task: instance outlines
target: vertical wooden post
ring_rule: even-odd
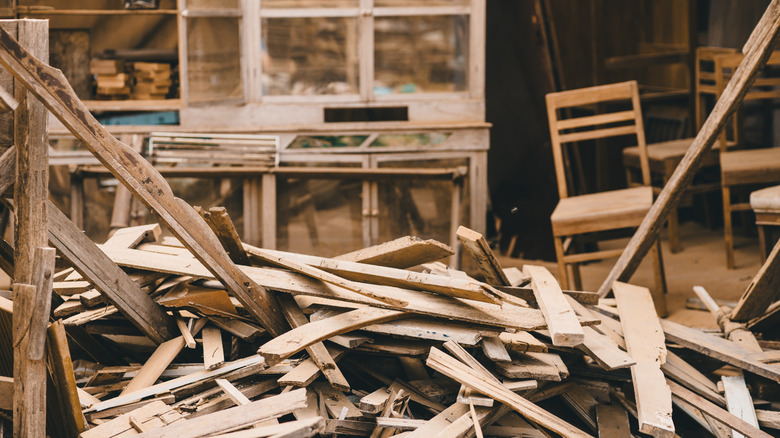
[[[44,315],[46,319],[33,317],[45,309],[36,309],[36,304],[51,303],[46,295],[45,281],[41,278],[35,278],[36,271],[45,276],[43,251],[35,250],[47,246],[46,207],[48,196],[48,169],[47,110],[37,98],[17,83],[14,90],[14,97],[19,103],[14,120],[14,138],[17,150],[17,173],[14,194],[17,218],[14,283],[41,286],[14,287],[14,301],[26,301],[34,305],[25,306],[29,313],[15,311],[13,319],[14,357],[14,436],[36,438],[46,436],[46,362],[43,348],[45,328],[48,322],[48,310]],[[17,41],[36,57],[48,63],[48,20],[17,20]],[[35,253],[40,256],[38,261],[35,257]]]

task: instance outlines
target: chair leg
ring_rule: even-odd
[[[555,248],[558,265],[558,277],[560,285],[562,289],[569,289],[568,276],[566,263],[564,261],[564,252],[563,245],[564,237],[559,237],[555,236],[554,238]]]
[[[580,291],[583,290],[582,284],[582,280],[580,268],[581,263],[571,263],[572,271],[572,277],[574,285],[573,284],[574,290]]]
[[[667,222],[668,226],[669,244],[671,252],[676,253],[681,251],[681,247],[679,235],[679,222],[678,209],[676,208],[671,209],[669,213]],[[666,163],[665,165],[665,169],[663,177],[664,185],[666,184],[673,173],[677,163]]]
[[[667,314],[666,298],[665,297],[667,290],[665,276],[660,237],[651,249],[653,261],[653,266],[655,287],[652,294],[657,313],[659,317],[665,317]]]
[[[763,225],[757,224],[758,235],[759,245],[759,251],[762,265],[765,263],[768,255],[767,248],[768,250],[767,239],[767,234],[765,229]]]
[[[732,215],[730,196],[730,188],[724,185],[722,189],[724,218],[724,237],[726,249],[727,263],[727,269],[735,269],[733,234]]]

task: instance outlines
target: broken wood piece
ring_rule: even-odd
[[[86,429],[86,421],[82,412],[80,397],[76,383],[67,337],[62,321],[55,321],[47,328],[47,339],[49,368],[53,384],[53,393],[57,395],[56,404],[61,413],[61,417],[66,431],[74,437]]]
[[[540,308],[547,322],[553,344],[557,346],[577,346],[583,342],[585,336],[579,321],[574,311],[565,298],[556,280],[548,270],[540,266],[524,265],[524,273],[532,277],[531,285]]]
[[[471,405],[486,407],[491,407],[495,404],[493,399],[480,394],[473,391],[469,388],[464,385],[461,385],[456,398],[456,402],[461,403],[468,405],[473,404]]]
[[[243,247],[239,236],[234,224],[229,215],[224,207],[213,207],[206,211],[196,206],[196,211],[205,219],[207,223],[214,232],[229,256],[234,263],[242,265],[249,265],[249,258]]]
[[[306,405],[306,389],[299,389],[242,405],[172,424],[166,427],[139,435],[144,438],[195,438],[205,435],[214,434],[252,425],[259,422],[287,414]]]
[[[530,304],[538,305],[532,288],[528,286],[499,286],[496,289],[514,297],[522,299],[526,301]],[[593,292],[562,290],[563,294],[573,299],[582,304],[594,305],[599,303],[599,295]]]
[[[217,384],[234,403],[238,406],[249,404],[251,401],[242,393],[226,379],[214,379]]]
[[[531,333],[522,331],[512,333],[508,332],[502,332],[499,334],[499,338],[505,345],[508,350],[520,353],[529,352],[547,352],[548,348],[546,344],[536,339]]]
[[[188,348],[193,349],[195,348],[197,344],[185,321],[181,318],[176,318],[177,325],[185,342],[185,346]]]
[[[343,419],[347,419],[362,418],[362,413],[342,392],[332,387],[329,383],[320,381],[314,382],[311,386],[318,394],[321,402],[324,402],[325,407],[332,418]],[[298,391],[303,391],[303,389],[299,389]],[[347,412],[343,413],[344,409]]]
[[[318,416],[310,418],[285,422],[280,424],[272,425],[268,425],[260,427],[217,435],[213,435],[212,438],[262,438],[266,437],[281,438],[306,438],[314,436],[325,431],[326,424],[326,420]]]
[[[772,303],[780,297],[778,290],[780,289],[780,241],[773,249],[740,298],[736,306],[731,313],[731,319],[740,322],[746,322],[751,319],[762,315]]]
[[[482,234],[461,225],[457,230],[457,236],[463,245],[464,249],[468,252],[485,278],[486,283],[493,286],[509,286],[511,285],[489,245]]]
[[[306,349],[311,358],[329,382],[339,390],[346,391],[350,390],[349,384],[337,366],[335,361],[330,355],[326,347],[322,342],[316,342],[306,347]],[[293,329],[308,325],[309,321],[300,309],[294,298],[288,295],[278,296],[277,300],[285,317],[290,325]]]
[[[745,382],[744,376],[740,375],[734,376],[724,376],[720,379],[723,384],[728,411],[732,414],[755,427],[759,426],[754,407],[753,401]],[[745,436],[736,431],[732,431],[733,438],[744,438]]]
[[[530,379],[550,381],[561,381],[569,375],[568,369],[561,359],[559,355],[551,353],[539,353],[529,352],[527,353],[517,353],[511,362],[502,362],[496,363],[496,370],[502,375],[511,379]]]
[[[512,359],[506,349],[503,342],[497,337],[484,337],[481,342],[482,351],[489,359],[495,362],[512,362]]]
[[[599,438],[623,438],[630,435],[630,425],[627,412],[621,407],[617,405],[608,405],[600,404],[596,406],[596,414],[597,426],[599,434]]]
[[[278,379],[278,383],[283,386],[289,386],[306,387],[320,375],[321,370],[311,357],[297,364],[294,369],[288,372]],[[346,354],[347,350],[337,347],[327,346],[327,351],[333,360],[337,361]]]
[[[761,353],[762,349],[752,332],[747,329],[745,325],[729,320],[728,309],[721,308],[703,287],[694,285],[693,290],[716,319],[726,338],[739,344],[746,349]]]
[[[410,268],[421,264],[436,261],[454,255],[454,251],[447,245],[434,240],[425,240],[411,236],[406,236],[388,242],[361,249],[353,252],[337,256],[336,259],[401,269]]]
[[[0,86],[0,113],[4,113],[11,112],[15,111],[19,104],[10,92],[7,91],[4,87]]]
[[[561,395],[562,400],[575,414],[579,418],[594,432],[598,431],[596,413],[596,409],[599,404],[597,400],[584,388],[581,385],[573,384],[568,390]]]
[[[122,414],[111,420],[98,426],[90,428],[79,435],[80,438],[103,438],[109,436],[136,435],[133,423],[140,426],[148,430],[152,430],[184,420],[183,416],[161,401],[155,401],[127,413]]]
[[[263,356],[269,365],[275,364],[312,344],[326,339],[332,335],[344,333],[360,328],[366,325],[402,318],[408,315],[404,312],[366,307],[352,311],[323,320],[309,323],[278,336],[260,347],[258,353]]]
[[[116,229],[106,241],[103,245],[108,246],[112,246],[120,248],[134,248],[141,243],[146,242],[153,242],[157,241],[161,234],[161,229],[160,224],[150,224]]]
[[[208,319],[211,323],[223,330],[247,342],[251,342],[266,331],[259,327],[241,320],[216,316],[209,316]]]
[[[528,419],[566,437],[591,437],[591,436],[559,418],[509,390],[499,383],[497,384],[482,373],[475,370],[465,365],[435,348],[432,348],[427,361],[428,366],[441,373],[488,396],[509,406]]]
[[[240,300],[245,307],[270,333],[275,335],[284,332],[285,325],[280,315],[276,314],[274,302],[268,293],[248,277],[232,263],[212,231],[190,206],[173,194],[169,185],[156,169],[131,148],[117,140],[98,122],[76,95],[62,72],[43,63],[28,52],[5,30],[0,29],[0,62],[66,126],[114,175],[121,182],[155,211],[172,232]]]
[[[160,344],[155,351],[139,371],[137,375],[130,381],[119,396],[135,393],[153,385],[184,347],[186,343],[183,335]],[[200,319],[193,328],[192,333],[196,334],[205,325],[206,319]]]
[[[79,294],[79,300],[85,307],[90,308],[107,303],[104,297],[101,293],[94,289],[91,289],[83,293]]]
[[[612,288],[617,301],[623,333],[629,354],[637,363],[630,368],[635,395],[640,431],[658,437],[670,437],[674,435],[674,424],[672,420],[672,397],[661,368],[666,361],[666,348],[664,334],[658,319],[649,289],[615,281]]]
[[[361,398],[358,406],[361,411],[368,414],[379,414],[385,405],[390,395],[388,388],[383,386],[371,393]]]
[[[204,367],[209,370],[214,369],[223,364],[225,360],[225,356],[223,347],[222,334],[220,328],[209,326],[203,328],[201,335],[203,344]]]
[[[598,332],[593,327],[583,327],[585,338],[582,344],[577,347],[579,349],[597,362],[600,366],[606,370],[612,370],[630,367],[636,363],[634,359],[628,354],[619,348],[617,344],[608,337]]]

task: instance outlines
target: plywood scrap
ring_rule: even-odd
[[[548,270],[540,266],[524,265],[524,272],[531,277],[534,294],[547,322],[553,344],[557,346],[576,346],[582,343],[585,336],[577,316],[564,296],[556,280]]]

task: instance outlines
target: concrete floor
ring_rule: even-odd
[[[681,225],[681,234],[682,250],[674,255],[669,250],[665,229],[662,236],[663,257],[668,291],[667,300],[668,318],[690,326],[707,327],[716,327],[714,319],[706,312],[685,309],[686,298],[695,297],[692,286],[702,286],[716,299],[737,301],[761,266],[757,237],[735,236],[737,269],[731,270],[726,268],[725,250],[722,229],[710,230],[696,223],[689,222]],[[614,258],[582,265],[583,290],[595,291],[612,268],[617,259]],[[629,283],[653,288],[652,265],[649,259],[645,259]],[[556,263],[498,256],[503,267],[515,266],[520,268],[527,263],[539,264],[546,267],[557,277],[558,269]],[[604,243],[600,248],[620,248],[628,242],[627,238]]]

